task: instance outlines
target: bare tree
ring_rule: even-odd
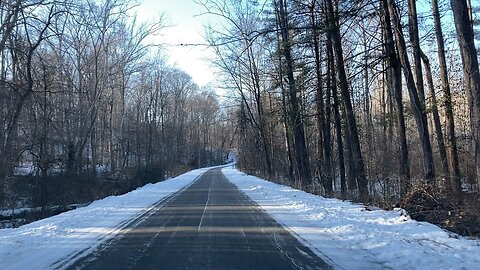
[[[281,34],[281,51],[285,59],[288,84],[289,91],[288,92],[289,113],[290,123],[292,126],[294,137],[294,146],[296,163],[298,170],[300,180],[306,185],[311,185],[311,176],[308,153],[307,151],[303,124],[301,120],[301,115],[298,98],[298,87],[296,84],[294,74],[294,66],[291,51],[291,38],[289,32],[288,12],[285,0],[280,0],[278,1],[274,1],[274,5],[276,9],[278,22]]]
[[[34,88],[33,64],[36,51],[43,41],[48,38],[50,34],[48,31],[51,25],[53,18],[61,11],[54,5],[45,7],[47,10],[45,17],[40,16],[36,18],[35,14],[30,14],[30,9],[20,10],[19,26],[15,42],[18,42],[16,49],[13,53],[13,71],[11,87],[15,94],[12,111],[8,116],[6,126],[3,132],[0,166],[0,177],[4,177],[7,174],[11,173],[15,162],[16,158],[12,158],[14,155],[13,150],[14,136],[24,105],[33,92]],[[31,33],[28,28],[32,21],[40,26]]]
[[[388,8],[387,0],[382,0],[383,12],[384,16],[382,20],[385,39],[385,48],[387,67],[386,76],[387,82],[387,86],[391,95],[394,97],[397,113],[398,132],[400,148],[400,165],[401,187],[401,194],[406,194],[407,190],[410,185],[410,174],[409,155],[406,134],[406,126],[404,114],[404,109],[402,93],[401,74],[401,68],[397,53],[395,49],[393,32],[391,24],[390,12]]]
[[[480,74],[477,53],[474,40],[474,34],[472,25],[470,21],[470,17],[466,0],[451,0],[450,2],[454,17],[456,31],[463,63],[463,73],[465,84],[468,94],[470,109],[471,128],[473,136],[473,147],[475,159],[475,166],[477,182],[477,185],[480,185],[480,105]]]
[[[400,19],[397,7],[393,0],[389,0],[388,3],[389,10],[396,38],[397,48],[405,79],[410,98],[411,104],[417,125],[418,132],[422,146],[423,152],[425,176],[425,179],[430,182],[434,180],[435,175],[433,158],[433,154],[430,142],[426,113],[423,107],[418,90],[415,84],[414,78],[409,59],[407,58],[406,44],[401,26]],[[408,190],[410,186],[405,189]]]
[[[444,97],[445,114],[447,131],[447,146],[449,154],[449,160],[448,158],[451,181],[454,183],[454,187],[457,191],[461,189],[460,175],[460,169],[458,155],[457,143],[455,133],[455,125],[453,111],[451,90],[447,72],[447,64],[445,54],[444,40],[440,18],[438,4],[438,0],[432,0],[432,10],[434,22],[438,53],[438,57],[440,66],[440,75],[441,85]]]
[[[326,0],[327,9],[327,13],[329,25],[328,26],[331,32],[334,52],[338,84],[344,107],[346,115],[346,119],[349,133],[350,133],[349,140],[347,143],[350,147],[353,157],[354,174],[358,185],[361,200],[366,201],[368,198],[368,181],[366,176],[364,163],[360,147],[360,145],[356,122],[350,97],[347,81],[347,77],[344,66],[345,64],[343,56],[343,51],[338,19],[331,0]]]

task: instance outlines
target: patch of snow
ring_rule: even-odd
[[[5,210],[0,210],[0,216],[9,216],[22,214],[28,212],[34,212],[41,211],[42,207],[32,207],[34,208],[26,207],[20,207],[22,208],[17,208]],[[88,205],[86,204],[70,204],[72,205],[62,206],[51,206],[47,207],[47,209],[52,210],[54,210],[62,208],[67,208],[74,209],[80,207]]]
[[[231,149],[228,154],[227,160],[229,161],[227,162],[236,162],[234,163],[238,162],[238,154],[236,149]]]
[[[20,165],[14,168],[14,175],[17,176],[24,176],[33,175],[39,172],[41,170],[31,162],[27,162]],[[65,172],[65,168],[61,167],[63,166],[59,164],[54,164],[50,169],[48,173],[50,175],[61,174],[59,173]],[[97,164],[96,167],[96,172],[101,174],[108,173],[111,171],[107,165]],[[86,170],[88,169],[88,166],[84,166],[83,169]]]
[[[32,164],[34,163],[25,163],[21,165],[14,168],[14,175],[17,176],[25,176],[34,174],[36,167]]]
[[[77,258],[88,254],[105,241],[123,232],[126,224],[133,219],[139,217],[155,207],[156,203],[173,193],[189,185],[210,168],[203,168],[188,172],[177,177],[154,184],[148,184],[129,193],[118,196],[111,196],[94,202],[87,206],[70,211],[42,220],[37,221],[14,229],[0,229],[0,269],[4,270],[13,269],[49,269],[67,266],[73,257]]]
[[[28,162],[20,165],[14,168],[14,172],[12,173],[16,176],[24,176],[35,175],[40,173],[40,168],[32,163],[33,162]],[[53,164],[49,170],[48,171],[48,175],[52,175],[59,174],[65,171],[61,164]]]
[[[103,165],[97,164],[96,167],[96,172],[101,174],[104,173],[109,173],[110,171],[109,167],[107,165]]]
[[[325,198],[263,180],[256,177],[247,175],[231,167],[227,167],[222,170],[226,177],[255,202],[278,221],[294,233],[299,240],[312,248],[312,250],[338,268],[351,269],[479,269],[480,263],[480,240],[471,240],[449,232],[429,223],[412,220],[403,209],[396,209],[391,211],[379,210],[367,211],[364,205],[333,199]]]

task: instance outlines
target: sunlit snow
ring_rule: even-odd
[[[315,252],[338,268],[353,269],[479,269],[480,263],[480,241],[468,239],[446,231],[432,224],[412,220],[401,208],[392,211],[376,210],[372,211],[368,210],[362,205],[310,194],[247,175],[229,167],[222,170],[226,177],[279,222],[290,229],[300,241],[311,247]]]
[[[88,254],[105,241],[124,231],[124,229],[131,220],[139,217],[155,207],[156,203],[171,194],[189,185],[209,168],[205,168],[188,172],[178,177],[154,184],[150,184],[128,193],[120,196],[112,196],[94,202],[87,206],[70,211],[14,229],[0,229],[0,269],[4,270],[11,269],[49,269],[68,266],[73,260]]]
[[[393,211],[376,210],[370,211],[361,205],[334,199],[328,199],[276,184],[245,174],[231,167],[222,169],[226,176],[262,208],[290,230],[300,241],[310,247],[313,251],[339,269],[477,269],[480,264],[480,241],[471,240],[443,230],[433,224],[411,220],[401,208]],[[0,230],[0,269],[41,269],[64,268],[77,259],[94,251],[103,242],[117,235],[125,232],[127,226],[143,219],[145,214],[158,207],[157,203],[171,194],[189,185],[208,168],[192,171],[175,178],[155,184],[150,184],[124,195],[109,197],[95,202],[87,206],[17,228]],[[177,229],[194,230],[197,227]]]

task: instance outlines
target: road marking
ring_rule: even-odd
[[[197,232],[199,232],[201,228],[203,221],[207,208],[207,207],[209,203],[211,190],[211,187],[212,185],[210,181],[209,189],[208,190],[207,201],[204,208],[201,218],[200,222],[198,226]]]
[[[296,263],[295,259],[290,256],[282,247],[278,241],[277,237],[277,233],[274,232],[273,234],[273,238],[274,242],[278,249],[284,256],[288,258],[293,265],[297,268],[303,270],[304,268],[298,264]],[[298,248],[297,249],[298,251]]]

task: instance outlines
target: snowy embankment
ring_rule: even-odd
[[[279,222],[294,232],[299,240],[312,248],[315,252],[338,268],[353,269],[479,269],[480,263],[480,241],[467,239],[445,231],[438,227],[429,223],[413,221],[400,209],[392,211],[377,210],[373,211],[367,211],[364,206],[335,199],[328,199],[250,176],[238,171],[231,167],[227,167],[222,170],[226,177]]]
[[[152,212],[158,202],[188,185],[210,168],[204,168],[191,171],[174,178],[154,184],[150,184],[128,193],[120,196],[112,196],[94,202],[88,206],[67,212],[14,229],[0,229],[0,269],[4,270],[11,269],[50,269],[65,266],[74,258],[81,257],[89,253],[105,241],[122,232],[127,225],[137,221],[147,213]]]

